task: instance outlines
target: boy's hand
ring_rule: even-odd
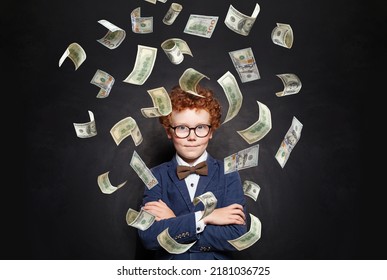
[[[176,217],[173,211],[160,199],[158,201],[154,201],[146,203],[143,208],[145,210],[156,216],[155,220],[158,221],[171,218]]]
[[[240,204],[232,204],[228,206],[221,208],[216,208],[210,215],[206,216],[203,220],[205,224],[222,225],[236,224],[240,225],[244,225],[246,219],[245,214],[243,208]]]

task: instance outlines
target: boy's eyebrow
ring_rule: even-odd
[[[189,127],[189,125],[185,123],[181,123],[183,124],[177,124],[173,126],[185,126]],[[206,123],[199,123],[193,126],[194,127],[201,125],[210,125]]]

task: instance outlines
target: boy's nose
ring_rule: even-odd
[[[189,140],[195,140],[196,139],[196,135],[194,129],[189,129],[189,134],[187,138]]]

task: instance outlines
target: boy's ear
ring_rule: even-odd
[[[172,139],[172,130],[168,127],[165,128],[165,129],[168,139]]]

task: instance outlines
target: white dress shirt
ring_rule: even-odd
[[[200,176],[201,175],[195,174],[194,173],[189,175],[185,178],[186,187],[187,186],[191,201],[193,201],[197,187]],[[176,158],[178,165],[191,166],[193,166],[199,163],[199,162],[206,161],[208,155],[207,151],[203,151],[205,152],[191,165],[187,163],[177,154],[176,153]],[[202,211],[196,211],[195,214],[196,228],[196,232],[199,233],[203,231],[205,227],[205,223],[201,220],[200,219],[202,215]]]

